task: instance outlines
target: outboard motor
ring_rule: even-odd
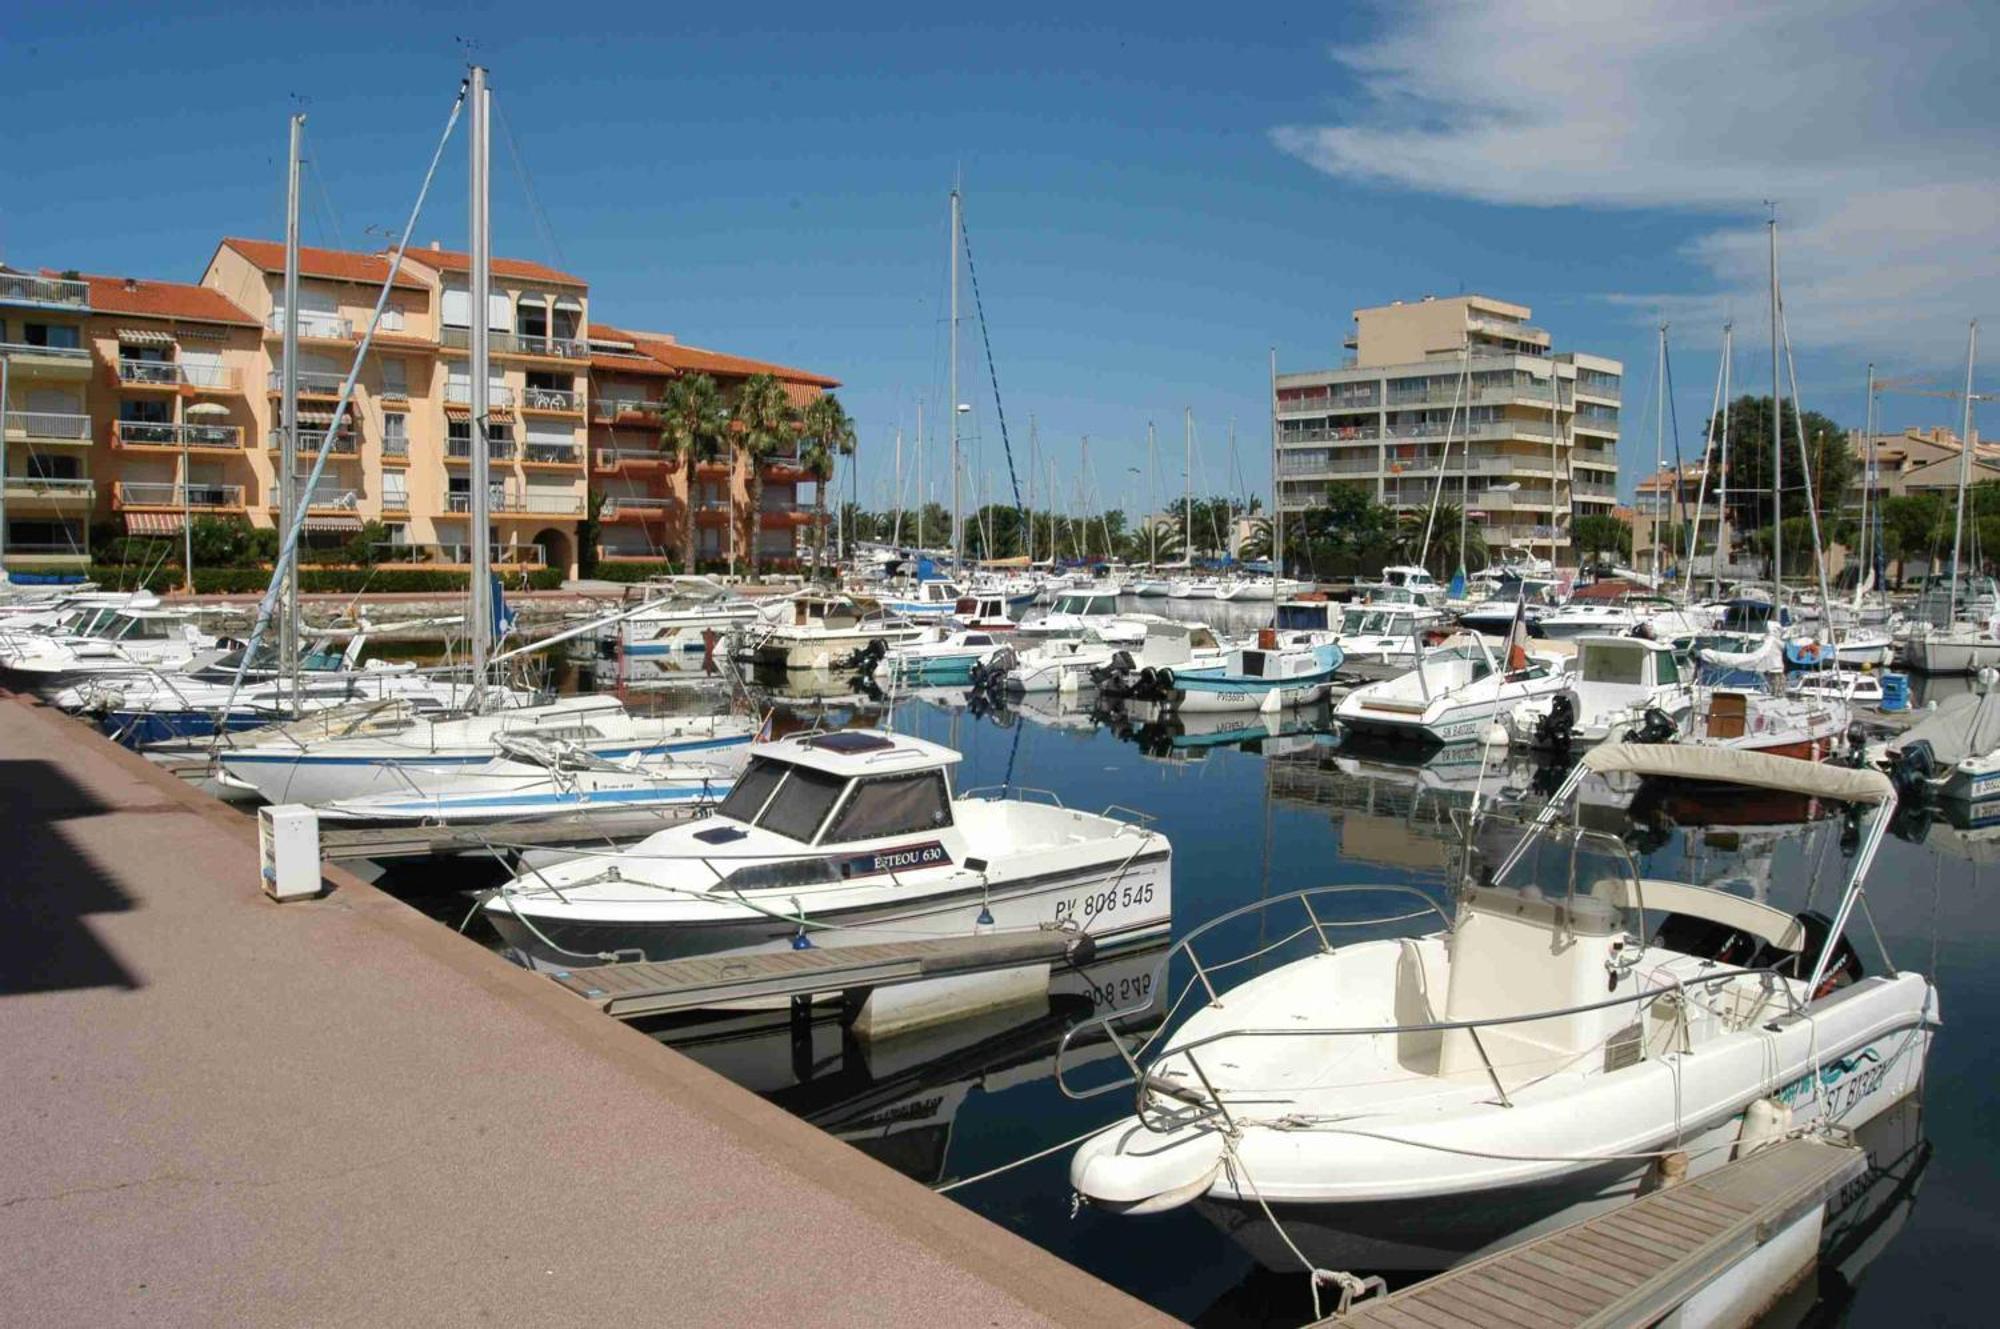
[[[1573,745],[1576,716],[1576,702],[1572,694],[1565,691],[1554,695],[1551,699],[1549,709],[1537,725],[1536,736],[1538,746],[1563,754],[1568,753]]]
[[[1626,741],[1636,743],[1663,744],[1673,742],[1678,732],[1675,720],[1663,710],[1657,707],[1647,707],[1643,714],[1640,725],[1628,737]]]
[[[1121,650],[1114,653],[1106,664],[1092,668],[1091,676],[1102,694],[1116,695],[1130,691],[1133,680],[1133,667],[1135,662],[1129,652]]]
[[[1004,646],[997,650],[983,663],[976,662],[972,667],[970,673],[971,690],[976,694],[982,693],[996,698],[1003,689],[1006,676],[1017,665],[1017,657],[1012,647]]]
[[[1894,754],[1886,773],[1896,791],[1900,806],[1928,806],[1933,794],[1936,763],[1933,750],[1927,741],[1919,739],[1911,742]]]

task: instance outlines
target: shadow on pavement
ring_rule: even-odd
[[[71,780],[59,765],[35,760],[0,760],[0,816],[7,824],[4,852],[0,850],[0,996],[96,987],[138,988],[138,982],[100,942],[85,920],[88,915],[126,910],[135,904],[61,829],[63,822],[102,814],[111,810]]]

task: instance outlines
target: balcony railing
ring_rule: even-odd
[[[657,417],[661,402],[642,399],[608,398],[600,396],[591,401],[591,416],[594,420],[605,421],[629,414]]]
[[[42,356],[81,362],[88,362],[91,352],[83,346],[70,347],[0,341],[0,355],[12,356],[19,355]]]
[[[509,439],[488,439],[488,452],[489,460],[511,460],[515,455],[515,443]],[[469,460],[472,453],[472,442],[468,439],[451,438],[446,441],[446,458],[453,460]]]
[[[615,517],[620,511],[663,512],[679,506],[678,500],[662,496],[606,495],[600,514],[606,518]]]
[[[559,494],[527,494],[515,492],[495,492],[489,498],[489,511],[495,513],[558,516],[582,516],[584,500],[581,495]],[[470,513],[473,495],[454,491],[447,496],[447,511],[454,513]]]
[[[86,281],[44,277],[27,274],[0,274],[0,301],[84,308],[88,306],[89,289]]]
[[[343,372],[302,370],[298,373],[298,390],[303,395],[331,396],[338,397],[345,383],[346,376]],[[283,388],[283,375],[281,370],[272,370],[267,377],[267,386],[269,392],[281,392]]]
[[[237,425],[202,424],[121,420],[113,423],[113,441],[118,446],[169,447],[200,449],[240,450],[243,445],[243,428]]]
[[[599,469],[614,469],[625,463],[659,463],[679,466],[679,459],[654,448],[609,448],[599,447],[591,450]]]
[[[1548,336],[1547,330],[1511,321],[1467,315],[1467,329],[1524,340],[1545,340]]]
[[[531,463],[558,465],[581,465],[583,457],[581,448],[574,444],[551,444],[529,441],[524,444],[524,461]]]
[[[118,378],[125,385],[181,386],[218,390],[232,388],[236,380],[235,371],[219,364],[197,363],[129,358],[121,358],[118,362]]]
[[[11,498],[90,499],[94,497],[94,481],[89,478],[45,477],[9,474],[5,478],[5,493]]]
[[[170,482],[143,482],[121,481],[114,485],[114,505],[121,507],[149,507],[215,509],[241,509],[245,504],[245,487],[240,485],[194,484],[184,486]]]
[[[32,541],[9,538],[5,543],[5,553],[11,555],[60,556],[82,559],[88,556],[88,542],[83,532],[78,532],[76,540],[72,543],[64,542]]]
[[[298,317],[298,336],[321,339],[352,340],[354,335],[352,319],[301,310]],[[267,330],[281,334],[284,330],[285,318],[283,310],[274,310],[267,318]]]
[[[472,385],[468,382],[448,379],[445,391],[445,400],[448,404],[471,405]],[[488,390],[488,407],[510,408],[515,404],[512,389],[504,385],[491,384]]]
[[[1278,407],[1280,414],[1294,414],[1305,411],[1324,410],[1368,410],[1377,409],[1380,403],[1378,394],[1372,390],[1354,394],[1316,393],[1282,399]]]
[[[378,562],[390,564],[407,564],[465,566],[470,564],[470,545],[445,543],[418,544],[410,543],[378,543],[373,546]],[[546,548],[538,543],[494,544],[489,546],[489,556],[494,567],[540,567],[546,565]]]
[[[302,423],[298,430],[297,452],[302,455],[316,454],[325,440],[324,427]],[[329,450],[335,456],[358,454],[359,444],[358,437],[350,427],[335,435]],[[282,449],[283,443],[282,429],[272,429],[267,436],[267,448],[274,451]]]
[[[300,488],[299,499],[308,510],[329,510],[347,512],[357,511],[359,504],[359,495],[357,491],[346,487],[322,485],[309,491]],[[274,484],[272,500],[268,506],[275,511],[278,507],[277,492]]]
[[[489,352],[494,354],[525,355],[567,359],[586,359],[590,354],[589,343],[581,339],[495,329],[488,333]],[[450,349],[469,350],[471,328],[447,326],[440,330],[440,343]]]
[[[10,435],[18,433],[31,440],[66,442],[88,442],[91,435],[91,416],[80,414],[29,411],[23,412],[10,410],[7,414],[7,428]]]
[[[1321,428],[1290,431],[1283,431],[1280,436],[1280,447],[1298,443],[1309,443],[1374,440],[1380,437],[1380,430],[1373,425],[1338,428]]]
[[[522,393],[523,409],[571,413],[582,412],[584,405],[583,393],[575,390],[548,388],[528,385]]]

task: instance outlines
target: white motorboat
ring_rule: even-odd
[[[218,754],[222,782],[253,790],[270,802],[321,806],[337,800],[409,789],[404,772],[421,769],[436,774],[432,790],[443,789],[450,775],[472,772],[492,760],[503,735],[569,743],[599,758],[616,760],[636,755],[690,757],[749,743],[757,727],[747,718],[728,715],[634,716],[614,697],[577,695],[543,705],[446,720],[404,713],[394,725],[373,725],[365,732],[316,741],[285,732],[263,741],[244,741]]]
[[[1092,936],[1099,949],[1124,947],[1165,933],[1171,922],[1171,848],[1165,836],[1127,820],[1006,796],[953,795],[948,774],[960,754],[934,743],[876,730],[802,734],[760,747],[715,815],[655,834],[622,852],[587,856],[518,877],[486,901],[484,913],[510,945],[533,963],[569,968],[582,961],[637,955],[649,960],[796,947],[1068,929]]]
[[[1364,598],[1374,600],[1380,591],[1407,591],[1417,604],[1435,608],[1441,606],[1445,598],[1447,588],[1439,584],[1425,568],[1412,565],[1392,565],[1384,568],[1379,581],[1371,586],[1363,586]]]
[[[1868,755],[1900,777],[1926,782],[1940,799],[1959,804],[1985,803],[2000,797],[2000,690],[1988,689],[1947,698],[1915,725]]]
[[[593,810],[652,811],[666,820],[690,819],[713,808],[729,790],[749,751],[748,744],[722,752],[720,760],[699,763],[635,754],[613,762],[572,743],[517,735],[502,735],[496,742],[499,755],[477,768],[443,773],[419,767],[398,772],[404,789],[335,800],[318,808],[319,821],[376,824],[458,825],[551,818]]]
[[[1515,744],[1561,751],[1577,746],[1619,738],[1646,725],[1649,712],[1658,711],[1673,723],[1673,732],[1684,726],[1693,706],[1693,692],[1671,647],[1657,641],[1625,636],[1584,636],[1576,639],[1577,653],[1568,670],[1568,686],[1560,692],[1518,704],[1507,718],[1510,736]]]
[[[973,667],[986,663],[1005,643],[1005,639],[988,630],[937,626],[926,630],[920,638],[891,645],[882,642],[870,647],[863,667],[882,680],[917,685],[970,682]]]
[[[1013,602],[1002,593],[977,589],[957,601],[951,620],[962,628],[994,632],[1012,633],[1020,626],[1009,611]]]
[[[1907,636],[1901,651],[1909,668],[1924,674],[1974,674],[1985,668],[2000,667],[2000,636],[1988,625],[1960,622],[1942,628],[1918,627]]]
[[[1218,599],[1221,584],[1213,578],[1203,577],[1189,577],[1175,580],[1169,583],[1167,592],[1168,598],[1180,600]]]
[[[1096,672],[1110,665],[1117,654],[1139,644],[1144,638],[1144,623],[1131,623],[1138,631],[1137,636],[1106,637],[1093,628],[1080,635],[1048,637],[1033,644],[1022,642],[1001,648],[971,672],[971,682],[978,688],[1004,695],[1056,692],[1070,694],[1095,686]]]
[[[1881,675],[1873,671],[1832,668],[1814,670],[1794,676],[1788,683],[1788,690],[1796,696],[1834,700],[1844,703],[1851,709],[1858,707],[1879,709],[1886,698]]]
[[[1021,623],[1017,631],[1025,638],[1036,639],[1079,635],[1089,630],[1103,634],[1106,629],[1111,629],[1110,635],[1136,641],[1143,633],[1143,626],[1122,625],[1116,595],[1099,589],[1067,590],[1059,594],[1047,612]]]
[[[1139,642],[1114,651],[1107,662],[1093,670],[1092,676],[1102,696],[1154,698],[1173,685],[1174,676],[1221,672],[1230,648],[1207,625],[1150,616],[1143,616],[1144,637]]]
[[[1301,647],[1280,645],[1276,629],[1263,629],[1256,644],[1231,651],[1220,670],[1176,673],[1162,690],[1162,699],[1180,714],[1269,712],[1316,703],[1327,698],[1343,659],[1341,648],[1333,642]]]
[[[928,578],[918,581],[914,587],[884,595],[881,603],[889,613],[908,618],[928,619],[949,616],[955,613],[958,602],[966,593],[957,583],[943,578]]]
[[[1421,655],[1409,673],[1356,688],[1338,703],[1334,715],[1350,733],[1365,737],[1439,744],[1482,739],[1489,728],[1524,702],[1550,696],[1569,687],[1564,658],[1556,655],[1513,651],[1514,659],[1499,661],[1481,636],[1462,633]]]
[[[1886,1112],[1918,1088],[1939,1010],[1936,986],[1916,972],[1870,972],[1845,934],[1897,798],[1881,774],[1658,744],[1604,744],[1584,755],[1542,817],[1515,842],[1497,817],[1478,822],[1450,909],[1411,886],[1329,886],[1243,907],[1183,937],[1162,960],[1141,1013],[1206,1002],[1166,1034],[1127,1046],[1135,1113],[1087,1141],[1073,1157],[1069,1181],[1086,1202],[1110,1212],[1143,1214],[1192,1203],[1269,1268],[1435,1269],[1514,1244],[1619,1204],[1652,1185],[1667,1156],[1697,1177],[1768,1142],[1802,1132],[1851,1130]],[[1873,809],[1835,914],[1791,914],[1719,889],[1641,876],[1622,842],[1557,822],[1586,776],[1631,773],[1799,792]],[[1434,910],[1430,931],[1338,945],[1323,920],[1367,910],[1364,891],[1384,902],[1382,926],[1411,914],[1413,894]],[[1290,928],[1307,954],[1224,988],[1198,988],[1234,960],[1234,937],[1260,947]],[[1115,1035],[1119,1015],[1073,1028],[1070,1042]],[[1072,1089],[1075,1098],[1116,1090],[1122,1082]]]
[[[228,649],[228,643],[199,629],[192,611],[159,609],[119,609],[92,616],[89,626],[79,635],[21,634],[0,647],[0,671],[12,676],[16,683],[48,695],[90,679],[197,668],[214,660]]]
[[[1370,681],[1396,677],[1412,669],[1424,647],[1425,635],[1442,624],[1442,612],[1416,605],[1343,604],[1324,600],[1288,600],[1277,605],[1276,624],[1281,644],[1307,646],[1331,642],[1339,646],[1343,655],[1342,672]]]
[[[1619,634],[1629,633],[1643,621],[1642,615],[1624,604],[1573,601],[1567,604],[1551,608],[1540,615],[1535,624],[1537,635],[1552,639],[1566,639],[1584,635]]]
[[[705,650],[707,633],[725,634],[733,627],[761,622],[767,613],[783,607],[783,600],[761,605],[703,577],[672,578],[665,594],[628,615],[619,626],[624,653],[631,658],[665,656]]]
[[[876,642],[893,645],[918,639],[923,631],[921,625],[887,615],[878,603],[848,595],[811,592],[790,597],[788,610],[779,622],[746,628],[740,653],[760,667],[810,670],[836,667]]]

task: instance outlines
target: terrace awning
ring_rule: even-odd
[[[117,336],[119,343],[126,345],[153,346],[173,346],[177,341],[172,334],[164,331],[137,329],[118,329]]]
[[[130,512],[125,514],[126,529],[129,535],[163,535],[178,534],[183,528],[183,515],[174,513]]]
[[[306,519],[304,529],[310,532],[359,532],[364,525],[359,515],[345,514],[333,515],[309,515]]]

